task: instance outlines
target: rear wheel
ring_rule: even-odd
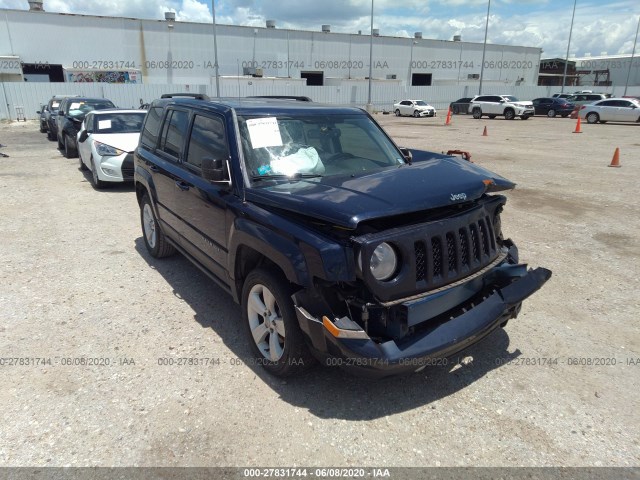
[[[481,109],[476,107],[477,108],[473,108],[472,113],[474,119],[479,119],[482,117],[482,113]]]
[[[590,112],[590,113],[586,115],[586,119],[589,124],[594,124],[598,122],[599,120],[599,116],[598,114],[594,112]]]
[[[149,196],[145,193],[142,198],[140,205],[141,211],[141,221],[144,241],[147,249],[153,258],[161,258],[169,256],[175,253],[175,248],[168,241],[158,226],[157,220],[153,211]]]
[[[506,120],[513,120],[515,117],[515,111],[511,109],[508,109],[504,111],[504,116]]]
[[[243,319],[251,347],[259,362],[270,374],[283,377],[298,374],[309,368],[315,362],[306,344],[299,326],[291,296],[293,289],[291,285],[282,274],[274,270],[261,268],[253,271],[248,275],[244,283],[242,297],[242,307]]]
[[[554,118],[556,115],[556,111],[554,109],[550,109],[547,113],[547,116],[550,118]]]

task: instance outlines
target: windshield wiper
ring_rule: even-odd
[[[253,181],[268,180],[294,180],[301,179],[320,178],[324,175],[319,174],[307,173],[296,173],[292,175],[277,174],[259,175],[253,175],[252,178]]]

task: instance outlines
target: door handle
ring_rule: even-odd
[[[189,185],[181,181],[176,181],[175,183],[177,187],[183,191],[188,191],[190,187]]]
[[[154,165],[152,165],[148,168],[153,172],[159,172],[160,169],[156,166]]]

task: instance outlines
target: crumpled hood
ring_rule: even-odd
[[[316,179],[298,179],[268,187],[248,188],[245,193],[246,201],[286,210],[354,230],[362,221],[435,208],[477,199],[488,191],[498,191],[514,188],[515,184],[504,178],[472,163],[454,157],[427,152],[412,150],[414,163],[380,171],[353,178],[349,176],[335,176]]]
[[[94,134],[90,137],[94,140],[105,144],[126,152],[133,152],[138,144],[140,134],[138,131],[133,133],[123,133],[101,134]]]

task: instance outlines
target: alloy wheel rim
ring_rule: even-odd
[[[155,248],[157,235],[156,230],[156,226],[155,222],[151,208],[149,204],[145,204],[143,211],[143,225],[145,237],[149,245],[152,249]]]
[[[276,362],[281,359],[284,353],[285,343],[285,332],[284,321],[274,296],[268,288],[261,284],[255,284],[249,292],[247,310],[249,325],[253,339],[261,354],[267,359],[273,362]]]

